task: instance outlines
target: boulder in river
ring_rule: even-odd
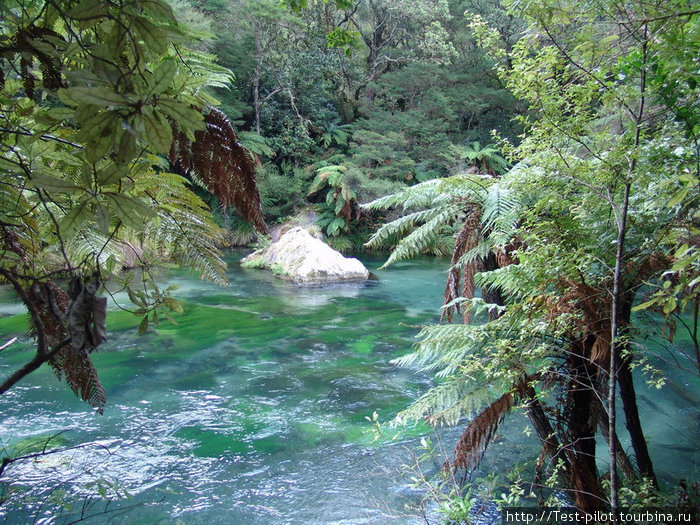
[[[299,284],[322,284],[327,283],[368,280],[370,274],[366,267],[357,259],[345,257],[322,241],[314,237],[306,230],[300,227],[295,227],[283,234],[278,240],[267,247],[257,251],[242,259],[241,264],[246,267],[269,269],[278,277]]]

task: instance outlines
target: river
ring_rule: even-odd
[[[394,429],[387,429],[378,441],[370,419],[375,411],[385,421],[430,386],[430,377],[391,366],[390,360],[411,350],[419,325],[437,321],[444,285],[447,260],[419,259],[376,272],[380,280],[365,283],[302,288],[278,280],[268,273],[238,267],[239,252],[230,255],[229,287],[223,289],[180,272],[162,275],[162,283],[179,285],[175,294],[186,306],[176,325],[165,322],[140,337],[134,333],[139,320],[116,310],[108,316],[109,339],[94,359],[109,400],[103,416],[95,414],[44,366],[0,398],[0,442],[5,454],[34,452],[52,435],[48,448],[56,447],[62,451],[11,465],[5,473],[4,495],[10,498],[0,511],[7,523],[69,523],[86,516],[86,523],[183,524],[425,524],[417,508],[422,495],[402,473],[403,465],[410,464],[421,433],[408,428],[392,441]],[[697,453],[698,413],[686,398],[697,399],[697,381],[684,390],[681,378],[661,396],[650,390],[641,393],[652,440],[652,452],[663,455],[662,474],[672,478],[681,470],[697,480],[699,458]],[[522,419],[509,417],[500,437],[487,454],[483,471],[501,471],[536,450],[536,444],[522,433]],[[0,294],[0,344],[14,335],[25,319],[5,288]],[[30,357],[31,340],[20,333],[20,341],[0,355],[0,374],[5,377]],[[381,264],[380,258],[363,260],[372,269]],[[447,450],[453,448],[454,430],[445,440]],[[101,493],[112,500],[109,504],[94,496]],[[117,302],[126,304],[125,298],[117,294]]]

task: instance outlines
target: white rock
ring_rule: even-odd
[[[244,266],[268,269],[280,278],[300,284],[317,284],[337,282],[365,280],[369,278],[369,271],[360,261],[354,258],[347,258],[320,240],[315,238],[303,228],[297,227],[291,229],[281,236],[279,240],[268,247],[257,251],[244,258],[241,262]]]

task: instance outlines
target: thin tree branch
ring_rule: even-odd
[[[54,347],[48,352],[41,353],[37,349],[37,353],[34,358],[19,369],[14,373],[0,385],[0,394],[4,394],[8,390],[27,375],[36,370],[44,363],[48,361],[64,348],[71,343],[71,339],[69,337]]]
[[[82,149],[83,146],[52,135],[42,134],[39,138],[43,141],[53,141],[72,146],[73,147]],[[28,132],[17,130],[12,130],[0,128],[0,133],[7,133],[28,136],[35,136],[35,134]]]

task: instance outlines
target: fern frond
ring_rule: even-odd
[[[496,181],[491,177],[486,175],[474,174],[460,174],[441,179],[437,179],[439,183],[437,190],[442,194],[447,194],[451,198],[478,204],[482,203],[489,188]]]
[[[135,191],[155,197],[155,208],[156,218],[144,226],[145,232],[139,236],[137,243],[143,244],[144,252],[154,260],[168,258],[199,273],[202,278],[223,285],[227,284],[225,263],[219,248],[226,244],[226,232],[214,223],[210,210],[200,197],[184,185],[184,178],[174,173],[149,171],[140,175],[135,181]]]
[[[227,284],[225,273],[226,267],[219,248],[225,243],[226,232],[215,224],[210,213],[201,199],[183,186],[175,186],[169,197],[157,210],[160,224],[149,231],[150,242],[169,250],[169,255],[173,260],[200,273],[201,277],[221,285]]]
[[[432,179],[422,183],[409,187],[403,189],[395,193],[374,200],[368,203],[360,205],[363,209],[372,210],[380,210],[394,207],[401,206],[406,210],[414,208],[426,207],[434,203],[439,194],[438,189],[440,182],[438,179]]]
[[[512,239],[519,219],[518,213],[520,201],[515,193],[501,183],[495,183],[489,187],[482,204],[482,229],[485,236],[488,235],[491,244],[503,246]]]
[[[77,349],[73,345],[68,345],[53,357],[50,363],[65,380],[73,392],[93,407],[101,414],[106,403],[106,396],[105,391],[97,375],[97,371],[85,347]]]
[[[453,223],[457,216],[461,211],[460,207],[452,205],[438,210],[432,217],[400,241],[387,260],[380,268],[384,268],[398,261],[408,259],[420,253],[433,242],[435,236],[439,234],[439,230],[445,226]]]
[[[457,369],[468,359],[477,356],[484,347],[488,340],[488,331],[482,326],[457,325],[443,324],[424,327],[418,335],[419,341],[415,347],[416,351],[391,361],[392,363],[402,367],[418,367],[424,371],[435,372],[438,377],[448,376],[451,372]]]
[[[481,242],[469,250],[463,253],[458,262],[457,261],[457,266],[463,266],[471,264],[481,259],[482,260],[489,255],[493,248],[493,246],[488,242]]]
[[[106,264],[108,258],[112,257],[115,261],[117,267],[123,266],[124,262],[124,253],[116,243],[110,241],[109,237],[101,233],[100,234],[96,227],[82,229],[79,234],[75,236],[65,243],[64,248],[71,260],[77,260],[81,261],[91,259],[102,266]],[[58,254],[59,245],[50,247],[52,251]]]
[[[428,222],[445,210],[441,208],[417,211],[401,217],[382,226],[373,234],[365,245],[372,248],[377,248],[383,245],[389,239],[396,236],[402,236],[411,231],[419,224]],[[453,207],[454,211],[458,211],[457,207]]]
[[[525,269],[518,265],[510,265],[508,266],[487,272],[479,273],[475,278],[476,283],[483,287],[498,288],[507,294],[514,300],[523,300],[523,290],[530,290],[533,280],[533,276],[528,275]]]
[[[477,467],[490,441],[506,414],[515,405],[515,396],[510,392],[503,395],[491,404],[484,410],[466,427],[455,448],[455,458],[453,462],[453,468],[463,468],[467,470]]]
[[[218,109],[211,107],[204,117],[205,129],[195,132],[195,140],[191,145],[191,166],[208,189],[216,196],[221,204],[234,206],[246,220],[254,224],[260,233],[267,233],[267,228],[263,216],[260,196],[255,177],[255,166],[248,154],[241,144],[227,116]],[[184,153],[181,142],[178,137],[179,156],[182,157]],[[172,152],[174,156],[178,156],[178,152]]]
[[[434,426],[455,426],[463,417],[468,417],[485,404],[490,395],[488,387],[483,384],[475,384],[465,378],[453,377],[448,380],[432,388],[407,408],[396,415],[395,421],[419,420],[424,419]]]
[[[255,154],[270,157],[274,156],[275,154],[274,150],[270,147],[266,140],[263,136],[253,132],[241,131],[238,134],[242,146],[247,150]]]

